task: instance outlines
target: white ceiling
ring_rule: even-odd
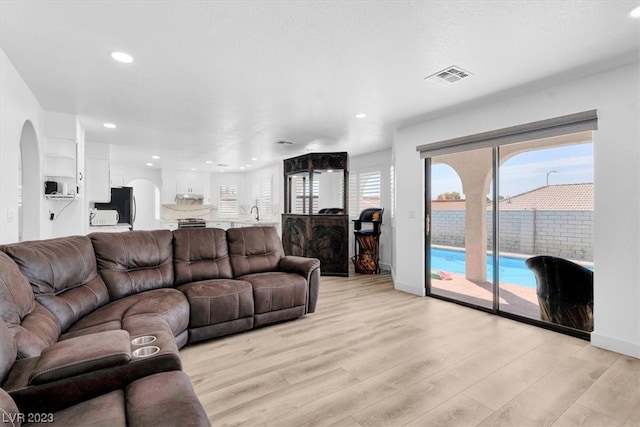
[[[45,110],[77,114],[86,129],[86,141],[114,144],[113,160],[143,167],[150,160],[157,166],[216,171],[220,169],[237,171],[249,162],[254,169],[308,151],[348,151],[352,156],[390,147],[396,127],[465,103],[481,102],[552,79],[566,79],[639,59],[640,46],[640,22],[627,14],[639,1],[164,1],[0,1],[0,44]],[[472,72],[472,76],[447,88],[424,81],[424,77],[453,64]],[[110,58],[111,51],[125,51],[136,59],[131,65],[119,64]],[[115,130],[104,129],[103,122],[118,124]],[[296,143],[288,146],[274,144],[281,139]],[[357,120],[353,115],[363,112],[369,117]],[[162,156],[160,160],[151,160],[152,153]]]

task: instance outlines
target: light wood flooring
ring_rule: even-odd
[[[415,296],[394,290],[389,275],[370,276],[353,274],[348,278],[322,278],[317,312],[300,319],[188,347],[181,351],[183,365],[214,426],[420,426],[640,426],[640,360],[596,348],[585,341],[435,299]]]

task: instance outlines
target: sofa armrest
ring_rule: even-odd
[[[29,385],[37,385],[47,383],[83,374],[126,364],[131,361],[131,346],[128,332],[123,330],[114,330],[89,335],[81,336],[58,342],[48,348],[44,349],[29,377]]]
[[[289,255],[282,258],[279,263],[279,270],[285,272],[292,273],[296,273],[308,279],[313,270],[320,268],[320,261],[315,258],[309,258]]]
[[[285,272],[292,273],[296,273],[302,276],[307,280],[308,288],[306,308],[306,313],[311,313],[315,312],[319,289],[320,265],[320,261],[315,258],[310,258],[294,256],[289,255],[282,258],[279,263],[279,270]]]

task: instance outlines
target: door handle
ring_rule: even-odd
[[[428,237],[430,233],[430,214],[427,214],[425,218],[425,232]]]

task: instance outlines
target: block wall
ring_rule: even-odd
[[[507,252],[525,254],[551,255],[576,260],[593,261],[593,211],[528,211],[503,211],[500,215],[500,224],[501,234],[500,251]],[[432,244],[457,247],[464,247],[465,241],[465,211],[435,211],[432,215],[431,225],[432,235]],[[487,212],[487,232],[488,240],[487,249],[491,249],[493,244],[492,227],[492,212]]]

